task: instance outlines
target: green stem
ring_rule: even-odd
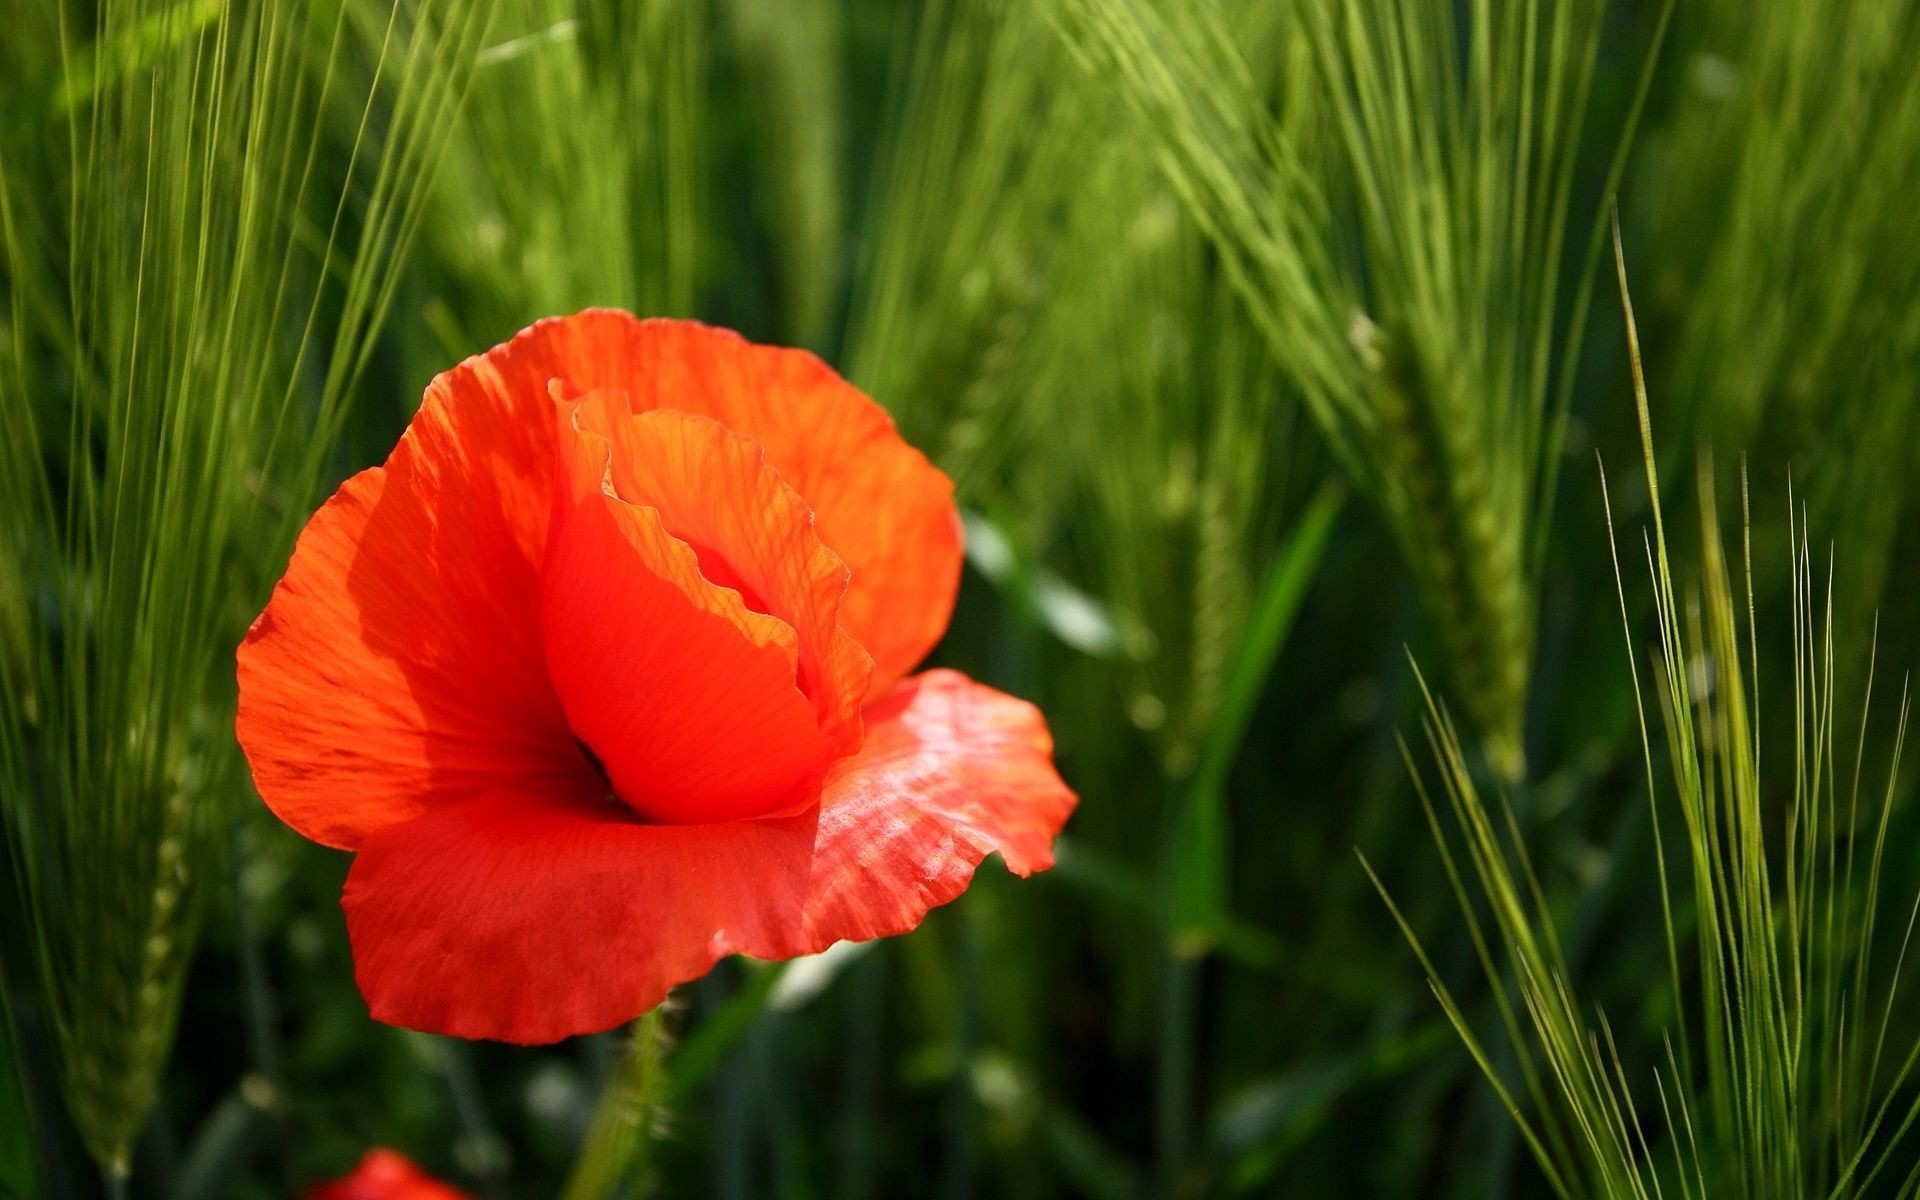
[[[1160,1037],[1157,1046],[1156,1113],[1157,1200],[1168,1200],[1182,1193],[1189,1151],[1194,1061],[1193,995],[1198,967],[1196,958],[1164,944],[1161,949]]]
[[[615,1194],[623,1179],[640,1178],[639,1191],[645,1191],[644,1175],[654,1110],[664,1097],[664,1040],[661,1010],[657,1008],[639,1018],[631,1032],[628,1047],[608,1083],[562,1193],[562,1200],[605,1200]]]

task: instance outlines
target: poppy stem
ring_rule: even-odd
[[[665,1097],[664,1074],[665,1043],[661,1008],[656,1008],[635,1021],[624,1053],[606,1086],[561,1195],[563,1200],[604,1200],[615,1195],[624,1180],[636,1180],[631,1195],[646,1194],[645,1174],[655,1110]]]

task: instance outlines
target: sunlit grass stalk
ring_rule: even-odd
[[[1701,471],[1698,583],[1681,592],[1664,522],[1637,332],[1629,303],[1626,321],[1653,527],[1644,547],[1657,627],[1651,688],[1671,778],[1661,782],[1638,662],[1634,665],[1654,835],[1652,860],[1622,865],[1652,876],[1660,895],[1672,1020],[1659,1047],[1620,1045],[1604,1014],[1586,1015],[1513,810],[1482,799],[1446,712],[1430,697],[1429,742],[1441,764],[1450,823],[1426,809],[1525,1088],[1517,1097],[1413,930],[1400,921],[1449,1017],[1504,1103],[1556,1193],[1568,1196],[1807,1196],[1912,1195],[1917,1180],[1883,1175],[1913,1153],[1907,1134],[1920,1107],[1910,1087],[1920,1042],[1891,1034],[1917,907],[1884,894],[1881,864],[1900,789],[1900,759],[1909,708],[1904,688],[1888,762],[1868,764],[1871,670],[1862,691],[1858,731],[1842,732],[1833,597],[1819,576],[1804,528],[1790,546],[1793,654],[1791,746],[1773,748],[1764,740],[1751,541],[1743,537],[1738,576],[1723,550],[1710,471]],[[1768,820],[1768,800],[1778,791],[1789,797],[1784,831]],[[1453,837],[1466,840],[1471,871],[1454,870]],[[1885,772],[1878,801],[1861,802],[1861,783]],[[1616,550],[1622,620],[1633,634]]]
[[[232,649],[320,485],[345,405],[387,309],[438,147],[486,25],[487,4],[453,2],[391,8],[361,41],[366,5],[145,3],[101,6],[43,5],[8,16],[9,40],[45,87],[16,95],[0,150],[0,247],[7,320],[0,365],[6,459],[0,474],[0,574],[21,590],[0,593],[9,637],[0,656],[0,781],[12,873],[20,891],[68,1108],[87,1148],[112,1179],[127,1174],[130,1146],[152,1107],[170,1044],[204,882],[218,856],[219,815],[240,785],[231,736]],[[316,165],[336,115],[351,121],[345,173],[330,196]],[[336,83],[356,62],[368,81],[351,94]]]

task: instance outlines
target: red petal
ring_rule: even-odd
[[[770,463],[815,511],[819,536],[849,567],[853,578],[840,612],[841,624],[875,659],[871,695],[878,695],[922,659],[944,633],[951,615],[961,564],[961,534],[949,479],[900,437],[888,414],[809,352],[752,344],[731,332],[684,321],[640,320],[617,310],[600,309],[538,323],[516,339],[516,366],[500,370],[506,386],[525,387],[535,379],[517,364],[562,364],[571,395],[606,387],[625,390],[635,411],[663,408],[705,415],[761,444]]]
[[[757,450],[711,423],[679,414],[624,415],[619,397],[602,392],[578,409],[561,405],[559,417],[576,428],[556,441],[554,508],[544,575],[543,617],[548,668],[573,730],[601,760],[619,799],[650,819],[671,822],[726,821],[810,805],[824,770],[859,737],[856,723],[823,730],[814,704],[796,683],[802,662],[823,652],[816,639],[808,647],[785,620],[747,608],[739,592],[707,581],[694,548],[670,533],[660,509],[622,499],[615,484],[636,487],[641,477],[657,473],[660,489],[706,487],[701,529],[751,525],[750,503],[766,503],[765,486],[782,487],[758,461]],[[804,543],[818,544],[791,513],[783,527],[756,532],[763,541],[781,541],[787,572],[754,571],[767,587],[821,608],[831,633],[833,595],[845,573],[833,556],[814,558]]]
[[[807,907],[808,947],[819,950],[837,940],[859,941],[898,934],[915,928],[928,910],[961,894],[982,858],[997,850],[1011,871],[1023,877],[1053,864],[1052,841],[1077,803],[1051,763],[1052,742],[1043,718],[1035,707],[949,671],[935,670],[907,679],[867,709],[867,740],[858,754],[840,763],[825,782]]]
[[[343,896],[360,988],[375,1019],[423,1031],[532,1044],[613,1028],[658,1005],[672,986],[704,974],[721,957],[736,952],[777,959],[799,953],[798,923],[815,823],[814,809],[790,818],[711,825],[649,825],[611,804],[571,804],[505,794],[441,809],[368,837],[354,861]]]
[[[694,546],[704,578],[740,592],[749,606],[783,621],[797,634],[800,689],[813,700],[821,727],[849,751],[859,740],[859,716],[872,668],[870,656],[839,626],[838,613],[848,588],[848,568],[815,534],[813,513],[776,470],[766,465],[759,445],[710,419],[665,409],[631,416],[620,394],[600,391],[579,405],[574,423],[581,431],[607,438],[611,448],[610,480],[620,499],[657,510],[669,534]]]
[[[405,1156],[384,1148],[369,1149],[354,1170],[346,1177],[308,1189],[305,1200],[470,1200],[468,1194],[432,1178]]]
[[[419,413],[385,465],[354,476],[312,519],[300,537],[284,577],[240,648],[238,733],[262,796],[282,820],[313,840],[350,849],[373,830],[489,787],[568,792],[590,777],[547,680],[540,642],[538,573],[529,540],[535,522],[543,533],[552,456],[534,484],[522,469],[530,447],[550,439],[550,401],[534,432],[498,397],[475,385],[470,364],[435,381]]]

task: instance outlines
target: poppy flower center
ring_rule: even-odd
[[[576,734],[574,738],[574,742],[604,789],[604,799],[610,803],[618,801],[610,776],[603,761],[586,740]]]

